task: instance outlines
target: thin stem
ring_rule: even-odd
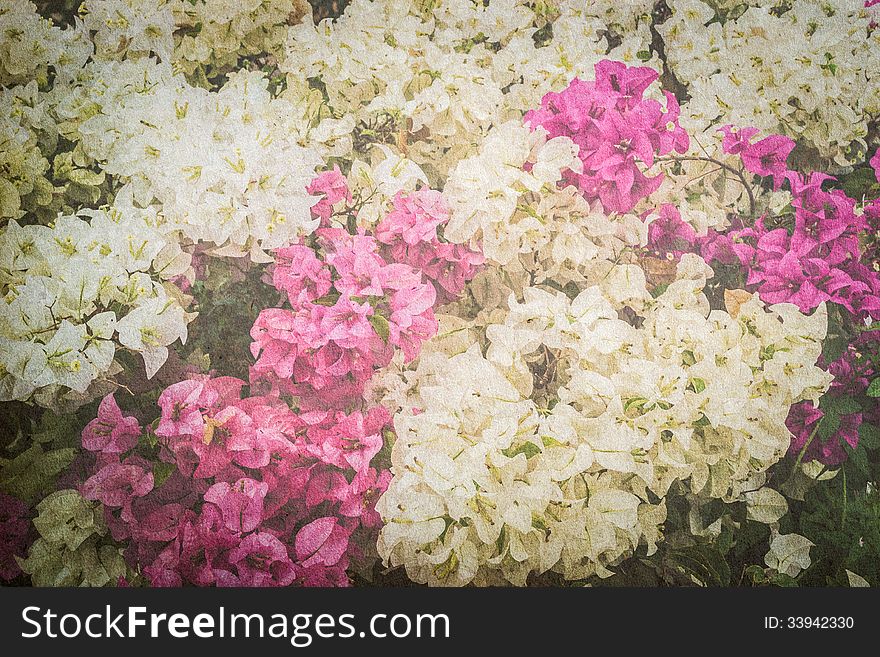
[[[699,161],[710,162],[731,173],[737,176],[745,189],[748,195],[750,206],[750,217],[754,217],[756,208],[756,204],[753,192],[742,171],[731,166],[712,157],[694,156],[674,156],[670,157],[655,158],[655,162],[659,162],[672,161],[676,162],[689,161]]]
[[[818,431],[819,427],[818,421],[816,426],[813,430],[802,448],[798,454],[796,461],[792,470],[792,477],[801,463],[807,450],[811,444],[815,437]]]

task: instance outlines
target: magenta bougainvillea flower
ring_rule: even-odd
[[[333,211],[334,206],[341,201],[351,201],[352,197],[346,179],[339,169],[338,165],[334,165],[333,169],[319,174],[307,188],[308,193],[321,197],[311,209],[313,215],[320,218],[323,225],[327,225]]]
[[[83,447],[91,451],[112,454],[119,454],[134,448],[141,433],[141,428],[136,418],[129,416],[125,418],[112,396],[108,396],[103,399],[98,409],[98,416],[85,427],[82,437]]]
[[[663,204],[657,212],[658,216],[649,224],[648,233],[648,244],[651,249],[663,255],[667,254],[680,255],[684,252],[692,252],[696,239],[696,232],[691,225],[683,221],[677,208],[670,204]]]
[[[627,67],[624,63],[605,60],[595,66],[596,81],[573,80],[563,92],[545,94],[540,109],[529,111],[524,120],[533,128],[542,127],[551,137],[568,136],[579,148],[579,157],[583,163],[583,173],[568,172],[567,179],[576,184],[589,200],[598,198],[607,212],[628,212],[643,198],[655,191],[662,182],[662,175],[648,176],[644,172],[653,165],[656,157],[673,151],[684,154],[690,145],[687,133],[678,125],[679,107],[674,95],[666,93],[666,109],[656,100],[643,98],[644,91],[658,78],[657,72],[647,67]]]

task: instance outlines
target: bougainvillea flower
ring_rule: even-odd
[[[214,484],[204,495],[205,501],[213,504],[221,511],[225,525],[230,531],[239,532],[249,532],[256,528],[262,519],[263,502],[269,487],[264,483],[247,478],[243,478],[233,483],[221,482]]]
[[[120,454],[128,451],[136,445],[141,434],[141,428],[136,418],[123,415],[112,394],[104,397],[99,405],[97,417],[88,424],[83,431],[82,438],[83,447],[91,451],[112,454]]]
[[[790,138],[780,135],[771,135],[745,147],[740,154],[745,167],[749,172],[763,176],[772,176],[774,180],[774,188],[778,189],[781,185],[788,170],[786,164],[787,158],[795,146],[795,142]]]

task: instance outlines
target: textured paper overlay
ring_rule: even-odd
[[[0,231],[2,452],[0,456],[0,576],[6,584],[31,586],[326,586],[879,585],[880,357],[880,4],[860,0],[579,2],[502,0],[303,2],[296,0],[94,0],[41,3],[0,0]]]

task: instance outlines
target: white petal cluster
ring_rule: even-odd
[[[279,52],[288,26],[301,19],[308,9],[304,0],[84,0],[79,9],[85,28],[92,33],[96,52],[101,59],[119,59],[153,55],[165,62],[173,62],[178,70],[191,74],[200,66],[209,66],[212,70],[233,68],[242,56]]]
[[[865,158],[868,124],[880,109],[880,60],[877,56],[880,33],[870,28],[870,18],[862,0],[835,0],[819,3],[808,0],[792,0],[780,10],[769,5],[749,7],[736,18],[714,22],[715,8],[699,0],[670,0],[671,17],[657,27],[664,40],[668,63],[680,81],[688,85],[689,98],[682,116],[682,126],[693,131],[715,130],[720,125],[754,126],[766,133],[778,132],[807,142],[822,156],[843,166]]]
[[[320,162],[316,153],[299,145],[286,126],[288,103],[273,99],[262,73],[241,71],[230,75],[227,83],[215,93],[188,84],[182,76],[172,74],[170,68],[148,60],[103,64],[88,73],[96,80],[85,100],[78,105],[88,117],[76,127],[83,152],[99,163],[104,171],[131,185],[133,196],[143,204],[156,203],[160,231],[177,234],[181,240],[212,245],[216,254],[267,261],[267,251],[287,244],[317,227],[309,212],[316,199],[305,192]],[[92,103],[100,105],[97,114]]]
[[[93,33],[96,55],[103,59],[120,59],[128,57],[156,55],[166,62],[170,59],[174,48],[173,34],[175,27],[172,13],[167,0],[86,0],[79,6],[79,13],[83,18],[84,27]]]
[[[25,84],[33,80],[42,85],[47,85],[50,72],[56,79],[65,79],[85,62],[92,52],[92,46],[87,33],[78,27],[61,29],[39,15],[35,5],[29,0],[0,0],[0,85],[8,87],[14,84]]]
[[[558,284],[612,281],[621,274],[616,264],[634,262],[633,247],[644,245],[647,239],[646,224],[637,215],[607,215],[597,203],[592,207],[573,186],[559,189],[557,185],[566,170],[579,172],[582,167],[576,144],[564,136],[547,140],[543,130],[532,131],[520,122],[510,121],[492,129],[476,154],[461,161],[451,173],[444,188],[444,196],[452,212],[443,236],[451,242],[466,243],[481,249],[488,260],[503,267],[504,273],[516,277],[527,271],[537,280],[552,280]],[[644,296],[644,290],[639,288],[632,297]]]
[[[647,298],[636,322],[620,319],[621,293],[600,284],[586,287],[573,298],[542,285],[524,288],[521,299],[512,296],[490,325],[463,324],[446,331],[401,386],[385,385],[385,401],[400,407],[394,421],[398,437],[392,451],[394,479],[378,507],[386,523],[379,540],[379,553],[392,565],[403,565],[415,581],[437,585],[525,583],[529,576],[553,570],[569,580],[604,574],[643,542],[651,553],[662,536],[666,497],[675,481],[696,497],[742,501],[765,471],[785,454],[791,440],[785,422],[791,404],[804,399],[818,400],[831,377],[815,365],[828,324],[824,306],[807,317],[785,303],[766,309],[756,295],[730,311],[712,310],[702,290],[711,271],[697,256],[686,255],[679,264],[676,279],[654,300],[640,283]],[[479,342],[465,349],[469,337]]]
[[[310,9],[306,0],[169,0],[177,31],[174,55],[176,65],[185,71],[190,71],[196,66],[206,64],[214,68],[228,68],[236,65],[239,57],[262,53],[281,53],[288,25],[298,22]]]
[[[28,84],[0,90],[0,183],[0,219],[20,219],[27,211],[36,212],[52,202],[53,185],[47,176],[51,166],[43,151],[51,152],[57,143],[58,136],[55,123],[47,111],[43,95],[39,93],[36,81],[32,81]]]
[[[93,396],[89,388],[119,368],[113,358],[122,347],[143,357],[147,376],[151,378],[168,356],[168,346],[177,340],[186,341],[189,316],[174,294],[175,287],[164,288],[163,281],[187,271],[191,258],[154,228],[156,217],[131,206],[83,212],[78,216],[59,216],[52,226],[20,225],[12,220],[0,232],[0,288],[4,297],[0,317],[0,400],[35,400],[48,406],[63,402],[74,404]]]

